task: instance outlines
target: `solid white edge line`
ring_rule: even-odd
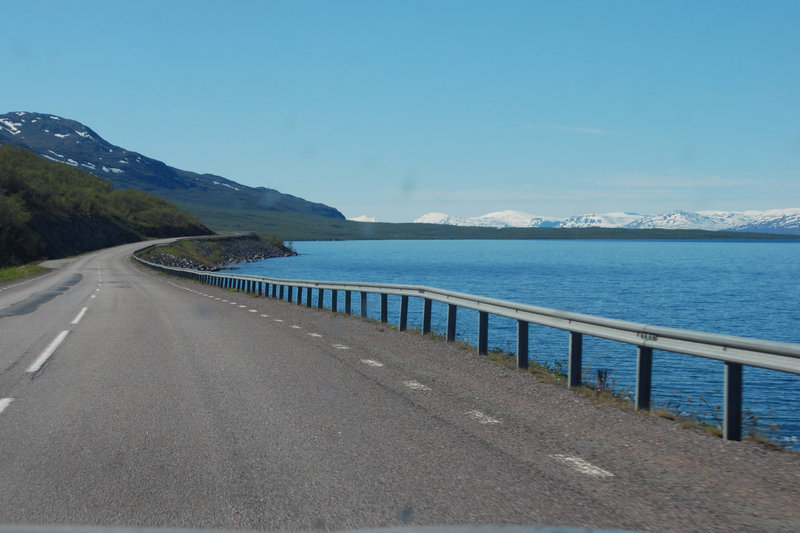
[[[69,333],[69,330],[65,330],[60,333],[40,355],[27,369],[27,373],[34,373],[41,369],[44,364],[53,354],[60,345],[65,339]]]
[[[73,325],[75,325],[79,323],[84,316],[88,309],[88,307],[83,307],[81,311],[79,313],[71,323]]]
[[[8,407],[11,403],[13,400],[13,398],[1,398],[0,401],[0,413],[2,413],[4,409]]]

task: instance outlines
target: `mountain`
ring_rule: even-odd
[[[0,144],[0,266],[24,264],[38,259],[57,258],[153,237],[168,237],[211,234],[210,230],[193,216],[179,210],[177,206],[163,199],[135,189],[115,190],[108,182],[79,169],[46,160],[26,148]]]
[[[111,144],[90,128],[76,121],[53,115],[27,112],[12,112],[0,116],[0,144],[12,144],[26,147],[44,158],[85,170],[110,182],[115,189],[137,189],[145,191],[175,203],[201,218],[203,222],[219,230],[250,229],[257,232],[282,215],[323,218],[344,221],[345,217],[337,209],[263,187],[252,188],[223,177],[178,169],[144,155]]]
[[[642,215],[635,213],[583,214],[560,219],[536,216],[517,211],[502,211],[471,218],[459,218],[440,213],[429,213],[415,220],[416,223],[442,224],[460,226],[506,228],[512,227],[583,228],[667,229],[721,231],[727,231],[800,235],[800,208],[759,211],[729,212],[725,211],[710,211],[692,212],[675,210],[656,215]]]

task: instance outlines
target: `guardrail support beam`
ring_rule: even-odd
[[[388,323],[388,294],[381,294],[380,297],[381,304],[380,313],[380,319],[382,323]]]
[[[336,289],[332,289],[334,290],[331,290],[331,311],[335,313],[338,311],[338,292]]]
[[[324,289],[320,288],[318,291],[318,300],[317,305],[318,309],[322,309],[324,306]]]
[[[279,299],[283,300],[284,298],[284,293],[285,289],[284,285],[280,285],[279,288]]]
[[[345,314],[350,315],[352,310],[352,291],[346,289],[345,294]]]
[[[271,294],[272,298],[276,298],[277,296],[277,284],[273,283],[272,285],[272,289]]]
[[[743,372],[742,365],[738,363],[725,362],[724,379],[724,407],[723,436],[725,440],[741,441],[742,436],[742,412]]]
[[[425,297],[423,305],[423,315],[422,334],[429,334],[431,330],[432,300]]]
[[[517,322],[517,368],[527,369],[529,365],[529,323],[525,321],[519,320]]]
[[[479,355],[486,355],[488,352],[488,313],[483,311],[479,312],[478,339],[478,343],[477,350]]]
[[[582,333],[570,332],[568,368],[568,387],[571,388],[580,386],[582,379]]]
[[[360,294],[360,314],[362,318],[366,318],[367,316],[367,293],[363,291]]]
[[[455,341],[456,335],[456,325],[457,309],[457,305],[452,304],[448,304],[447,321],[446,338],[447,342],[451,342]]]
[[[637,358],[637,371],[635,401],[635,408],[638,410],[649,410],[651,402],[652,361],[652,356],[653,352],[652,348],[644,346],[639,346]]]
[[[399,331],[405,331],[407,328],[408,306],[408,296],[404,294],[401,298],[400,314],[399,325]]]
[[[287,287],[287,300],[289,303],[293,302],[293,285],[292,287],[291,285]]]

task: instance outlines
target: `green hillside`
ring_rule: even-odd
[[[71,166],[48,161],[24,148],[2,145],[0,149],[0,266],[26,263],[37,259],[61,257],[100,248],[151,237],[166,237],[186,235],[208,234],[213,233],[196,218],[163,199],[135,190],[115,191],[108,182]]]

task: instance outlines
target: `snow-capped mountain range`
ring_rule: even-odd
[[[562,218],[542,217],[523,212],[510,210],[490,213],[481,216],[469,218],[454,217],[441,213],[427,213],[413,222],[465,226],[492,227],[498,228],[513,227],[583,228],[596,227],[638,229],[660,228],[665,229],[694,229],[714,231],[727,231],[773,233],[800,235],[800,208],[788,208],[757,211],[731,212],[727,211],[708,211],[692,212],[675,210],[656,215],[645,215],[634,213],[585,214]]]

